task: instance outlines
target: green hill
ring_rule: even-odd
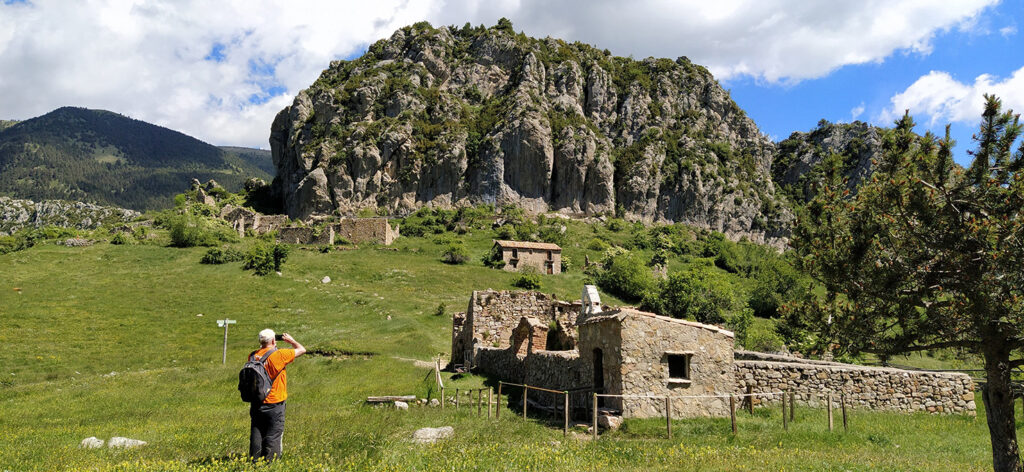
[[[234,154],[267,173],[269,175],[273,176],[276,171],[272,161],[272,154],[270,150],[252,148],[228,146],[219,146],[223,151]]]
[[[187,188],[194,177],[202,181],[214,179],[230,190],[238,190],[246,179],[253,177],[269,179],[270,175],[250,158],[226,151],[175,131],[104,110],[64,107],[42,116],[8,126],[0,125],[0,195],[37,200],[59,199],[86,201],[140,210],[169,207],[173,196]]]

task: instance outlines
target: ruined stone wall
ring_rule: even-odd
[[[491,378],[508,382],[522,383],[525,378],[525,365],[522,359],[515,355],[510,348],[498,348],[482,346],[476,349],[475,358],[476,367],[478,372]]]
[[[549,266],[552,274],[561,274],[561,251],[555,250],[547,250],[523,248],[515,248],[516,257],[513,257],[513,248],[503,248],[503,258],[506,263],[503,270],[514,271],[522,271],[527,268],[534,270],[540,274],[547,274]]]
[[[639,312],[634,312],[622,320],[622,394],[627,395],[665,395],[677,397],[695,395],[728,395],[735,391],[733,351],[734,338],[731,332],[712,326]],[[728,398],[677,398],[672,400],[673,417],[729,416]],[[622,407],[623,415],[629,417],[651,417],[664,416],[664,402],[645,399],[624,399]],[[670,379],[668,354],[690,356],[689,380]]]
[[[547,326],[552,320],[558,320],[563,326],[570,327],[565,332],[575,340],[576,335],[575,331],[576,319],[581,310],[581,304],[558,301],[554,296],[536,292],[487,290],[473,292],[466,313],[457,327],[453,321],[452,362],[462,364],[467,351],[472,359],[474,346],[504,348],[509,346],[512,332],[518,325],[523,316],[535,317]]]
[[[257,213],[254,217],[252,225],[253,231],[258,234],[263,234],[268,232],[275,231],[287,225],[289,222],[287,215],[264,215]]]
[[[326,245],[333,244],[334,236],[334,230],[329,226],[319,230],[309,227],[283,227],[278,230],[277,238],[279,242],[290,244],[299,244]]]
[[[360,244],[373,243],[385,245],[390,245],[399,235],[399,231],[397,226],[393,229],[386,218],[342,218],[340,221],[332,226],[336,234],[355,244]]]
[[[829,362],[808,363],[801,359],[785,358],[789,361],[765,360],[735,360],[736,393],[745,393],[749,385],[755,393],[768,392],[791,391],[797,395],[798,402],[818,406],[824,402],[819,395],[833,393],[836,403],[840,393],[845,394],[847,404],[855,408],[912,412],[951,413],[975,414],[974,384],[968,375],[960,373],[921,372],[889,368],[871,367]],[[778,398],[760,398],[755,400],[755,404],[766,402],[779,402]]]

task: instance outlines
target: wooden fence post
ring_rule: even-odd
[[[789,418],[790,422],[793,422],[795,418],[795,393],[789,392],[790,401],[789,406]]]
[[[567,390],[564,394],[564,425],[563,436],[567,436],[568,431],[569,427],[569,409],[570,405],[569,398],[569,393]]]
[[[455,396],[455,403],[456,409],[458,409],[460,405],[460,389],[456,387]]]
[[[753,403],[754,399],[753,392],[753,386],[748,384],[747,389],[747,407],[749,415],[753,415]]]
[[[841,405],[844,433],[848,432],[848,428],[847,411],[845,400],[845,394],[841,394]]]
[[[828,392],[826,401],[827,403],[827,412],[828,426],[830,433],[834,428],[833,422],[832,399],[832,394]]]
[[[732,432],[734,435],[737,433],[736,414],[736,401],[735,403],[736,398],[734,395],[730,395],[730,408],[731,426]]]
[[[522,414],[524,421],[527,417],[527,399],[528,389],[524,383],[523,388],[523,394],[522,398],[523,406],[523,410]]]
[[[665,399],[666,424],[667,431],[667,435],[668,439],[672,439],[671,408],[671,400],[669,396],[666,396]]]
[[[477,392],[477,404],[478,416],[482,416],[482,395],[483,389],[478,389]]]
[[[497,393],[497,401],[495,407],[495,418],[500,420],[500,415],[502,399],[502,387],[503,383],[499,381],[499,385]]]
[[[785,431],[788,431],[788,420],[786,408],[787,398],[786,392],[783,392],[781,396],[782,418],[783,425]]]
[[[445,403],[445,391],[444,387],[441,387],[440,392],[440,405],[441,409],[444,409]]]
[[[487,407],[488,405],[487,412],[487,417],[491,419],[491,411],[493,400],[493,389],[489,387],[488,390]]]
[[[593,438],[595,441],[598,437],[598,397],[596,391],[593,394],[593,414],[592,418],[593,422],[592,427]]]

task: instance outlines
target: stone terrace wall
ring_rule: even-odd
[[[974,415],[976,411],[973,382],[967,374],[911,371],[889,368],[868,367],[830,362],[805,363],[803,359],[790,358],[788,362],[756,360],[738,360],[734,361],[737,393],[745,393],[748,385],[753,387],[754,393],[783,391],[788,390],[795,393],[800,401],[816,406],[823,402],[817,395],[831,393],[837,396],[842,393],[846,395],[846,401],[855,408],[912,412],[919,411],[935,413],[960,413]],[[779,402],[779,398],[757,398],[755,404],[766,401]]]
[[[303,244],[326,245],[332,244],[334,239],[334,232],[331,227],[327,227],[318,232],[314,228],[308,227],[283,227],[278,230],[278,241],[290,244]]]

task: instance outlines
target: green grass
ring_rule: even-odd
[[[778,411],[758,410],[753,417],[740,414],[738,436],[731,436],[727,419],[677,420],[673,439],[667,440],[660,420],[629,420],[623,429],[592,443],[581,429],[564,439],[560,429],[534,417],[526,421],[507,409],[499,421],[476,417],[474,410],[416,408],[403,412],[364,406],[365,396],[388,394],[434,395],[431,371],[405,359],[427,360],[450,349],[451,312],[464,310],[472,289],[511,289],[513,274],[485,268],[479,262],[492,237],[487,230],[464,236],[472,262],[454,267],[439,261],[442,246],[427,238],[401,238],[389,249],[372,246],[326,254],[295,248],[284,265],[283,276],[255,277],[235,264],[199,265],[204,249],[165,248],[166,235],[151,244],[70,248],[46,244],[0,257],[0,428],[0,470],[242,470],[248,467],[230,459],[247,451],[248,416],[235,390],[236,374],[262,327],[289,332],[309,348],[337,352],[368,352],[376,355],[306,356],[291,366],[284,460],[265,470],[984,470],[990,468],[988,437],[982,410],[978,417],[911,415],[853,411],[851,432],[828,432],[822,412],[802,408],[788,433],[783,431]],[[561,276],[542,276],[542,289],[565,299],[577,299],[584,277],[577,269]],[[87,437],[127,436],[150,442],[143,448],[123,451],[78,449],[79,441]],[[416,428],[454,425],[456,437],[429,447],[407,441]],[[223,332],[214,321],[223,318],[239,320],[230,330],[227,366],[220,365]],[[454,380],[445,375],[448,388],[476,388],[487,380],[471,375]],[[570,241],[586,241],[595,233],[588,225],[570,225]],[[585,244],[569,243],[565,252],[581,263]],[[445,317],[432,314],[440,302],[449,307]],[[620,233],[609,233],[609,239],[627,237]]]

